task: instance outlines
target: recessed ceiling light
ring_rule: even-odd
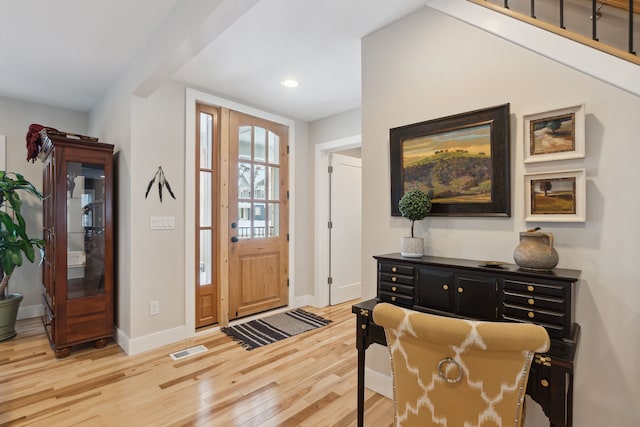
[[[282,80],[281,85],[282,85],[289,88],[293,88],[298,87],[299,84],[298,81],[292,79]]]

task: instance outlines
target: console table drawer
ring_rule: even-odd
[[[411,296],[394,293],[391,292],[379,291],[379,298],[382,302],[386,302],[394,304],[408,307],[412,307],[415,299]]]
[[[379,282],[386,282],[392,284],[401,284],[414,286],[414,276],[405,276],[401,275],[384,273],[379,273]]]
[[[533,295],[544,295],[560,297],[565,297],[565,287],[561,285],[556,285],[543,283],[529,282],[523,282],[505,279],[504,282],[504,289]]]
[[[517,293],[506,290],[504,292],[504,302],[530,309],[537,308],[542,308],[561,313],[565,312],[566,308],[564,299],[545,296]]]
[[[408,296],[413,297],[414,291],[414,286],[409,286],[398,284],[392,284],[384,282],[381,282],[379,286],[381,291],[387,292],[396,295],[404,295]]]
[[[503,316],[505,320],[511,320],[534,323],[545,327],[551,337],[560,337],[567,336],[569,331],[565,331],[565,317],[564,313],[537,309],[530,309],[505,303],[503,307]]]
[[[413,276],[415,271],[413,266],[405,265],[401,264],[383,263],[379,263],[379,269],[380,273],[386,273],[402,275]]]

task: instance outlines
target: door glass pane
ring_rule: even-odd
[[[213,140],[212,117],[210,114],[200,113],[200,167],[203,168],[211,169],[212,165],[212,148]]]
[[[280,205],[277,203],[269,203],[268,222],[268,227],[269,237],[279,236],[280,232],[279,227],[279,211]]]
[[[255,174],[254,181],[255,188],[254,189],[254,198],[256,199],[265,200],[265,167],[260,165],[254,165]]]
[[[267,212],[266,211],[266,203],[254,203],[254,212],[253,233],[253,237],[256,238],[266,237],[266,233],[265,229]]]
[[[254,147],[255,151],[254,156],[254,160],[258,162],[266,162],[266,129],[259,127],[254,127]]]
[[[66,194],[67,220],[67,299],[79,298],[104,293],[105,253],[104,229],[105,209],[105,182],[103,165],[75,162],[67,162]]]
[[[252,165],[249,163],[244,163],[239,163],[238,180],[238,199],[246,199],[251,198],[251,188],[252,182],[251,177],[252,173]]]
[[[200,286],[212,284],[212,230],[200,230],[200,253],[199,284]]]
[[[279,200],[279,167],[268,167],[268,200]]]
[[[212,201],[211,199],[212,191],[211,187],[212,183],[212,176],[211,172],[205,171],[200,171],[200,198],[199,202],[200,206],[200,226],[207,227],[212,226]]]
[[[243,239],[251,238],[251,223],[252,219],[251,210],[251,203],[244,201],[238,201],[238,211],[239,215],[238,226],[238,238]]]
[[[252,126],[239,126],[239,159],[251,159],[251,154]]]
[[[268,135],[268,163],[273,164],[279,164],[279,136],[269,130]]]

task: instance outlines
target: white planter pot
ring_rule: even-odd
[[[408,257],[415,258],[422,257],[424,253],[424,241],[422,237],[401,237],[401,247],[400,252],[403,257]]]

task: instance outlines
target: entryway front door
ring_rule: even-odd
[[[229,237],[228,249],[229,259],[229,320],[288,305],[288,238],[289,208],[288,185],[288,126],[232,111],[229,115]]]

